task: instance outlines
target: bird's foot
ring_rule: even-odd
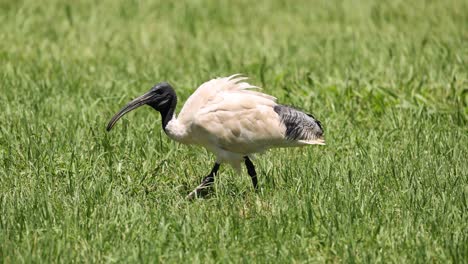
[[[195,198],[202,197],[209,193],[208,192],[208,191],[212,186],[214,182],[214,178],[210,175],[206,177],[205,177],[200,185],[198,186],[191,192],[186,196],[186,199],[191,200]]]

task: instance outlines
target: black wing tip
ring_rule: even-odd
[[[316,123],[320,129],[321,131],[320,136],[322,136],[324,131],[323,127],[321,122],[313,117]]]
[[[281,116],[281,113],[283,109],[290,109],[298,111],[303,113],[315,120],[315,121],[321,130],[323,130],[323,127],[321,121],[320,121],[313,115],[309,113],[307,113],[301,109],[293,106],[277,104],[277,105],[274,106],[274,110],[277,114]]]
[[[324,133],[322,123],[318,120],[311,114],[306,113],[298,108],[290,106],[278,104],[274,106],[274,111],[280,116],[281,120],[286,127],[286,138],[293,140],[301,140],[310,138],[306,135],[310,133],[315,134],[315,137],[322,138]],[[311,122],[317,127],[307,129],[299,124],[306,124],[310,122]],[[309,117],[313,120],[304,120],[305,115]]]

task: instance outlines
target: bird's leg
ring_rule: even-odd
[[[245,164],[247,168],[248,173],[252,180],[252,183],[255,190],[257,190],[258,189],[257,184],[257,175],[256,173],[254,164],[251,161],[248,156],[246,156],[244,157],[245,161]]]
[[[201,184],[190,193],[188,194],[187,199],[191,199],[201,195],[201,192],[212,185],[214,182],[214,178],[217,173],[219,169],[220,165],[219,163],[215,163],[215,164],[210,173],[202,180]]]
[[[220,164],[216,163],[215,164],[211,171],[202,181],[201,185],[198,187],[206,187],[212,185],[214,182],[214,178],[218,171],[220,166]]]

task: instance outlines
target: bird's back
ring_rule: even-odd
[[[219,96],[231,93],[241,93],[259,96],[274,102],[276,98],[272,96],[250,90],[252,89],[259,88],[243,81],[247,79],[247,78],[237,74],[231,76],[213,79],[204,83],[188,98],[179,114],[179,119],[182,122],[187,123],[191,122],[201,109],[209,105],[215,103],[223,98]]]

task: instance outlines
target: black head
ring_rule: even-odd
[[[143,105],[148,105],[160,112],[165,116],[169,110],[175,108],[176,100],[176,95],[174,90],[167,82],[163,82],[157,84],[153,87],[146,93],[130,102],[117,113],[113,117],[110,121],[107,126],[107,131],[110,131],[115,124],[122,116],[131,111]]]

